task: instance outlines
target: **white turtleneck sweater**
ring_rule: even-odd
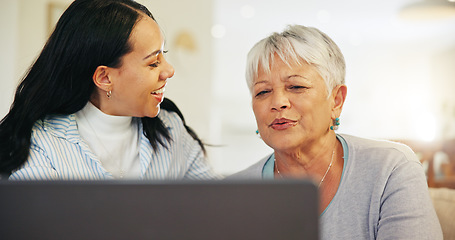
[[[131,117],[127,116],[114,116],[105,114],[89,101],[84,108],[76,113],[76,120],[79,132],[82,138],[88,145],[93,152],[99,159],[106,170],[112,174],[114,178],[126,178],[130,179],[139,178],[140,174],[139,143],[139,139],[137,122]]]

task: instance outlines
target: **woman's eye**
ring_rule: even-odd
[[[289,89],[296,90],[300,90],[305,89],[307,88],[303,86],[299,86],[295,85],[296,86],[290,86]]]
[[[163,54],[165,54],[169,52],[166,50],[164,51],[162,51],[160,55],[158,57],[158,61],[155,62],[149,65],[150,67],[154,68],[158,67],[161,62],[160,63],[159,59],[163,58]]]
[[[156,62],[155,62],[149,65],[150,67],[154,68],[159,67],[157,66],[161,63],[158,61]]]
[[[259,92],[255,95],[255,97],[259,97],[264,95],[269,92],[271,91],[268,90],[264,90]]]

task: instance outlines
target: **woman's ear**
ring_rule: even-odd
[[[111,90],[112,90],[112,82],[109,77],[109,70],[110,68],[106,66],[98,66],[95,71],[93,75],[93,81],[96,86],[101,89],[107,92]]]
[[[332,118],[334,119],[340,116],[346,97],[347,93],[347,89],[346,85],[337,85],[332,91],[333,100],[332,115],[333,115]]]

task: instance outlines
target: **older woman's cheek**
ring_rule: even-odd
[[[253,102],[253,113],[254,113],[258,128],[258,130],[261,130],[262,125],[265,124],[265,118],[263,110],[259,107],[259,103],[257,103]]]

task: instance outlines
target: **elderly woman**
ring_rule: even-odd
[[[319,188],[320,206],[321,239],[442,239],[441,229],[429,196],[423,169],[412,150],[406,146],[386,141],[378,141],[334,133],[340,123],[340,116],[347,92],[345,81],[345,61],[339,48],[327,35],[314,28],[295,25],[288,27],[283,33],[275,33],[257,43],[248,54],[247,62],[246,79],[252,95],[252,105],[261,139],[275,152],[248,168],[229,178],[272,179],[308,177],[314,179]]]

